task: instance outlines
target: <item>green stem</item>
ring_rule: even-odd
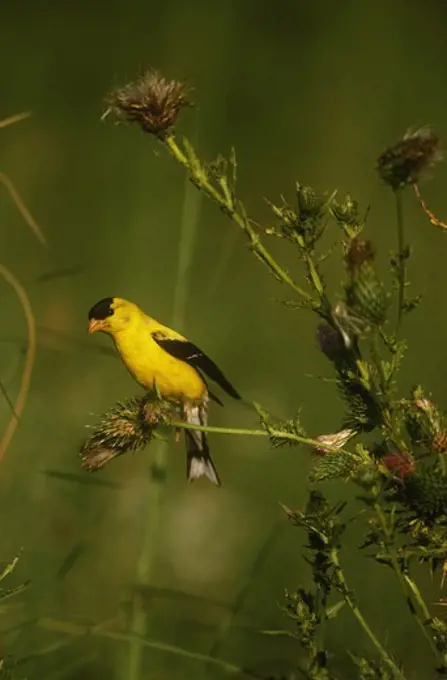
[[[409,607],[410,611],[414,617],[434,656],[439,659],[444,666],[445,661],[443,657],[438,651],[435,644],[426,627],[426,622],[430,620],[430,613],[417,586],[408,575],[404,571],[399,562],[396,549],[393,543],[392,535],[386,517],[380,504],[376,502],[373,507],[379,521],[382,531],[384,546],[392,567]],[[413,599],[415,600],[419,608],[414,606]],[[421,611],[424,618],[422,620],[419,610]]]
[[[279,280],[288,285],[298,294],[303,298],[308,306],[313,309],[318,309],[319,305],[310,294],[303,290],[292,278],[274,259],[263,245],[260,240],[259,236],[251,224],[247,216],[237,211],[234,205],[229,204],[227,199],[214,187],[207,177],[203,170],[199,171],[193,168],[187,157],[180,148],[172,135],[165,137],[162,141],[167,147],[172,155],[188,172],[193,183],[209,197],[216,201],[223,211],[236,223],[241,227],[246,234],[253,250]]]
[[[352,597],[340,563],[337,549],[331,550],[331,561],[334,567],[335,572],[335,576],[338,582],[339,588],[343,596],[346,603],[349,607],[360,625],[373,644],[384,661],[394,674],[394,676],[400,680],[406,680],[404,673],[399,668],[372,630]]]
[[[149,583],[152,572],[160,522],[161,504],[165,479],[165,472],[167,463],[166,442],[158,441],[153,454],[153,460],[150,468],[146,504],[147,513],[143,521],[142,542],[137,563],[137,583],[143,586]],[[147,633],[147,617],[145,609],[142,605],[140,592],[136,592],[132,598],[130,632],[137,634],[131,638],[127,663],[127,676],[129,680],[138,680],[141,676],[142,659],[144,646],[141,641],[142,636]]]
[[[413,580],[408,574],[404,574],[405,581],[412,592],[426,620],[428,620],[432,617],[425,602],[419,589],[417,585]]]
[[[405,243],[404,230],[402,190],[398,188],[395,191],[397,222],[398,250],[398,283],[399,287],[398,292],[398,313],[396,331],[399,330],[404,308],[406,277],[406,260],[404,256]]]
[[[235,428],[229,428],[213,426],[199,426],[184,422],[176,422],[169,423],[170,427],[184,429],[189,429],[211,433],[242,436],[251,436],[272,437],[283,439],[302,444],[315,448],[323,448],[329,452],[339,452],[353,455],[346,450],[340,447],[333,446],[311,438],[301,436],[294,433],[273,429],[275,428],[263,429]]]
[[[184,196],[183,200],[181,224],[178,242],[178,262],[176,284],[174,294],[174,304],[172,318],[172,328],[180,328],[184,327],[187,299],[190,287],[190,274],[192,270],[195,250],[195,245],[198,237],[199,227],[200,213],[202,201],[202,195],[194,191],[187,177],[185,177]],[[195,144],[198,138],[198,125],[197,123],[193,136]]]

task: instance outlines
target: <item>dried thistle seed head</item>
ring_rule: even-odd
[[[181,415],[179,406],[170,402],[161,400],[154,400],[147,398],[145,398],[141,406],[141,418],[149,428],[154,428],[168,423],[173,420],[174,417],[178,417]]]
[[[181,108],[192,105],[189,90],[185,84],[174,80],[168,81],[155,70],[148,70],[139,80],[114,91],[107,97],[107,103],[116,114],[127,121],[138,123],[143,131],[154,135],[160,138],[166,137],[177,121]]]
[[[370,265],[374,262],[375,256],[375,248],[370,240],[361,239],[358,235],[349,242],[349,243],[345,258],[346,264],[351,274],[354,273],[360,269],[365,264]]]
[[[92,471],[100,469],[113,458],[127,452],[141,450],[153,438],[155,430],[160,426],[168,423],[175,417],[179,417],[179,407],[169,402],[161,400],[155,395],[149,394],[142,397],[137,397],[119,403],[103,415],[99,424],[94,427],[93,433],[83,444],[80,451],[80,455],[85,469]]]
[[[398,189],[410,184],[418,183],[422,175],[430,168],[442,159],[442,155],[439,138],[430,127],[424,127],[414,131],[409,130],[399,142],[388,148],[379,156],[376,168],[382,180],[394,190]]]
[[[91,472],[97,471],[103,468],[108,462],[122,453],[119,449],[116,449],[99,444],[86,442],[80,451],[80,455],[82,462],[82,466],[86,471]]]
[[[80,450],[80,456],[85,468],[92,471],[102,468],[110,459],[129,451],[135,451],[143,448],[152,437],[154,428],[158,423],[154,422],[150,423],[145,419],[144,410],[149,397],[137,397],[117,404],[103,415],[100,422],[94,427],[92,435],[85,441]]]

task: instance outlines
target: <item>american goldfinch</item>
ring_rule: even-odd
[[[220,400],[210,392],[202,373],[206,374],[233,398],[240,399],[240,396],[213,361],[204,354],[200,349],[178,333],[145,314],[136,304],[117,297],[109,297],[99,301],[89,310],[89,333],[100,331],[110,335],[124,364],[133,378],[147,391],[157,390],[162,397],[181,404],[186,422],[203,426],[207,424],[209,398],[221,404]],[[218,486],[221,482],[211,457],[205,432],[194,430],[186,430],[187,458],[187,476],[189,481],[205,476]]]

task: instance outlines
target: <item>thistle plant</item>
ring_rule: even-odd
[[[447,625],[427,602],[415,574],[420,564],[443,583],[447,561],[447,416],[420,385],[405,395],[398,392],[397,377],[404,364],[407,345],[402,333],[403,321],[421,304],[421,295],[409,294],[408,267],[412,255],[404,231],[403,201],[407,187],[411,186],[431,222],[441,227],[421,199],[419,184],[423,176],[442,158],[439,137],[428,127],[408,132],[379,156],[376,166],[381,182],[393,192],[396,204],[397,248],[390,258],[388,277],[379,276],[377,251],[370,236],[368,213],[350,196],[339,197],[336,191],[321,192],[297,182],[289,200],[267,201],[272,213],[271,222],[263,226],[248,214],[237,193],[237,164],[234,150],[225,158],[205,163],[187,139],[179,139],[175,130],[181,110],[191,102],[187,87],[151,71],[136,82],[112,93],[108,98],[108,112],[150,134],[184,170],[191,183],[241,229],[250,250],[266,269],[290,292],[285,304],[292,310],[308,310],[316,314],[316,340],[333,373],[337,394],[345,403],[345,414],[336,433],[308,435],[300,415],[277,422],[260,404],[253,404],[261,425],[255,429],[195,427],[219,434],[268,437],[273,448],[285,445],[304,446],[312,453],[309,501],[303,510],[284,509],[290,522],[306,532],[305,558],[311,570],[314,587],[287,592],[284,610],[294,627],[286,631],[265,631],[272,634],[288,633],[302,646],[297,671],[308,680],[335,680],[334,653],[326,648],[324,632],[342,608],[349,609],[376,652],[370,659],[351,649],[351,678],[385,680],[408,680],[410,669],[391,652],[360,609],[357,596],[348,583],[343,566],[343,548],[349,538],[346,504],[328,505],[321,485],[337,477],[356,486],[363,513],[354,512],[355,522],[362,522],[364,555],[377,561],[377,568],[389,568],[420,632],[422,645],[428,645],[431,661],[423,680],[447,675]],[[142,406],[147,397],[120,405],[107,414],[83,448],[84,461],[91,470],[101,467],[110,457],[145,446],[160,425],[177,428],[194,427],[181,422],[173,405],[152,405],[151,418]],[[325,279],[325,262],[334,253],[325,248],[325,234],[336,235],[345,272],[340,291],[330,290]],[[272,254],[270,243],[277,239],[287,242],[297,255],[302,268],[290,273]]]

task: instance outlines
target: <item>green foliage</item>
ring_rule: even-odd
[[[296,445],[296,441],[290,437],[290,435],[302,438],[306,438],[306,433],[301,423],[299,412],[291,419],[280,421],[276,421],[263,407],[256,403],[253,404],[259,415],[261,425],[269,438],[273,448],[278,448],[285,445]]]
[[[415,512],[416,516],[420,519],[427,521],[433,521],[445,517],[447,513],[447,476],[445,476],[437,463],[431,466],[428,466],[420,471],[408,476],[404,479],[404,484],[400,496],[402,503]]]
[[[324,456],[313,466],[308,479],[312,482],[319,482],[331,479],[342,478],[346,479],[362,466],[362,460],[358,455],[343,452],[339,452]]]

